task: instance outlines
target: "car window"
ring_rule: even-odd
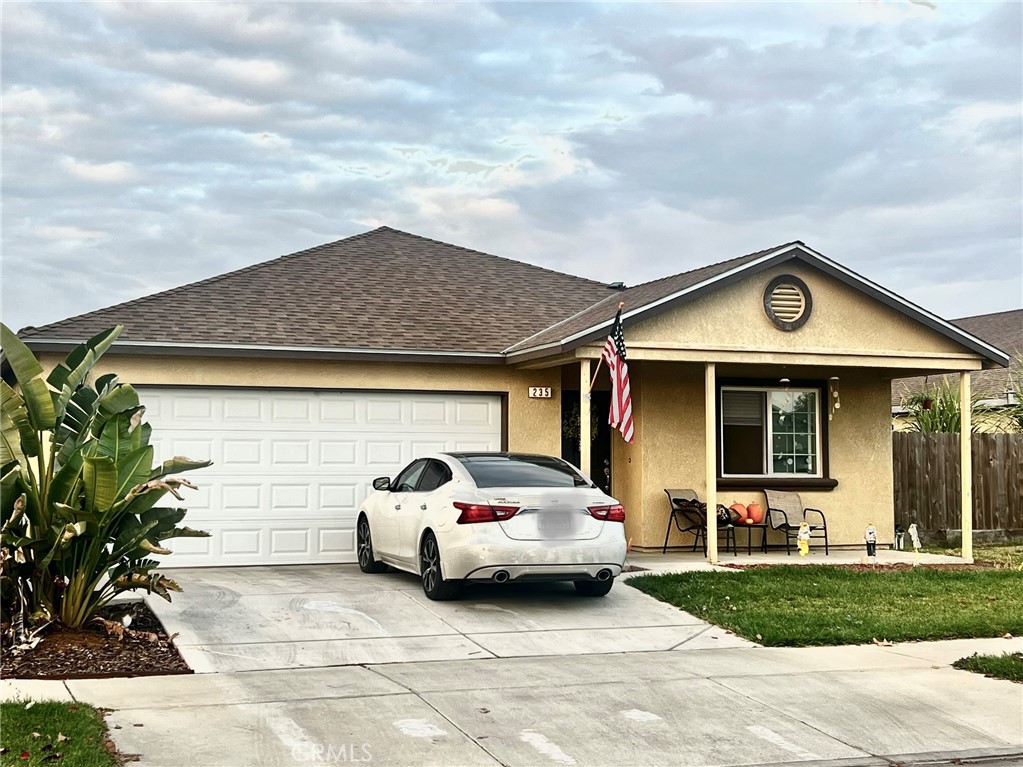
[[[393,486],[395,492],[414,492],[419,479],[427,464],[426,459],[421,459],[408,466],[395,480]]]
[[[591,483],[564,461],[553,457],[516,455],[496,456],[460,456],[459,458],[478,487],[590,487]]]
[[[435,490],[449,481],[452,477],[450,469],[440,461],[430,460],[427,466],[421,475],[418,488],[418,492],[429,492]]]

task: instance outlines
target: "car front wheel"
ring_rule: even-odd
[[[420,549],[420,570],[424,592],[429,599],[439,601],[451,599],[458,595],[458,582],[443,579],[439,549],[436,538],[432,532],[428,532],[423,538]]]
[[[371,530],[367,519],[364,515],[359,518],[357,526],[357,552],[360,569],[365,573],[381,573],[387,571],[387,565],[375,560],[372,545]]]
[[[578,594],[582,596],[603,596],[609,593],[614,583],[614,578],[610,578],[605,581],[575,581],[574,584]]]

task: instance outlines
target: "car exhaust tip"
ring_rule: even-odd
[[[605,582],[609,580],[612,576],[611,571],[607,569],[603,569],[598,572],[596,577],[598,581]]]
[[[504,583],[508,581],[510,577],[509,572],[502,570],[495,573],[493,577],[494,581],[498,583]]]

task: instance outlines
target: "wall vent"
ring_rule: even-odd
[[[809,317],[812,305],[809,289],[803,281],[791,275],[783,275],[772,280],[764,292],[764,305],[767,315],[778,328],[785,330],[793,330],[803,325]]]

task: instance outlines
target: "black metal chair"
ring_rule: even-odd
[[[669,516],[662,553],[666,553],[673,522],[680,533],[695,535],[691,551],[695,552],[702,541],[704,553],[706,550],[706,504],[699,500],[695,491],[688,489],[665,489],[669,502]],[[718,531],[725,531],[725,552],[731,546],[733,555],[737,555],[735,532],[728,510],[722,505],[718,503]]]
[[[772,530],[784,532],[787,556],[791,554],[791,542],[797,540],[800,524],[805,520],[810,528],[810,537],[825,540],[825,554],[828,555],[829,551],[827,524],[824,513],[819,509],[804,507],[798,493],[785,491],[764,490],[768,507],[767,518]],[[813,522],[808,515],[815,516]]]

